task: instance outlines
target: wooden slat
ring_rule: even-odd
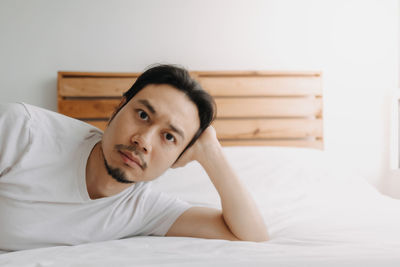
[[[280,140],[262,139],[254,140],[250,139],[246,140],[240,139],[224,139],[219,137],[220,142],[224,146],[282,146],[305,147],[311,147],[319,149],[323,149],[323,143],[322,139],[312,140],[292,140],[288,139],[284,140],[280,139]],[[104,131],[107,124],[107,120],[101,121],[91,121],[84,121]]]
[[[300,119],[252,119],[248,120],[238,119],[228,120],[218,119],[213,123],[219,138],[224,139],[270,139],[295,138],[318,137],[322,138],[322,120],[318,119],[314,120]]]
[[[291,70],[279,71],[251,70],[245,70],[247,71],[239,70],[231,70],[227,71],[223,70],[215,70],[211,71],[191,71],[190,74],[194,73],[199,76],[208,77],[227,77],[231,76],[235,77],[240,76],[284,76],[288,77],[293,76],[301,76],[310,77],[321,76],[323,72],[317,71],[293,71]]]
[[[316,116],[321,113],[322,107],[322,99],[318,98],[310,98],[306,97],[296,98],[266,98],[261,97],[257,98],[217,98],[215,99],[217,106],[217,118],[223,118],[234,117],[238,118],[251,117],[293,117],[312,116]]]
[[[110,78],[100,77],[72,77],[62,79],[59,89],[59,94],[64,97],[121,97],[123,93],[129,89],[133,84],[136,78],[130,77],[115,77]]]
[[[323,137],[322,132],[322,120],[308,120],[300,119],[296,120],[290,119],[286,120],[270,119],[264,120],[218,120],[214,121],[213,126],[215,127],[219,139],[271,139],[294,138],[316,137],[320,139]],[[106,128],[107,120],[84,120],[88,123],[103,130]]]
[[[65,115],[76,118],[109,118],[113,112],[120,102],[120,100],[116,99],[109,100],[107,99],[98,99],[96,100],[61,100],[59,103],[59,112]]]
[[[300,147],[307,147],[319,149],[323,150],[323,141],[321,140],[220,140],[221,145],[224,146],[279,146]]]
[[[235,76],[233,77],[242,76],[286,76],[284,77],[297,76],[312,77],[321,76],[323,72],[317,71],[294,71],[290,70],[280,71],[250,70],[242,71],[244,70],[231,70],[227,71],[221,70],[214,70],[210,71],[188,71],[191,75],[207,77],[224,77]],[[58,73],[65,77],[121,77],[136,77],[140,75],[140,72],[93,72],[71,71],[59,71]]]
[[[291,117],[314,116],[318,115],[321,111],[322,103],[322,99],[304,98],[216,98],[217,110],[217,118],[223,118],[270,117]],[[120,100],[116,99],[99,99],[95,100],[61,100],[59,103],[59,112],[68,116],[79,118],[104,118],[110,116],[117,105],[119,104]]]
[[[85,77],[108,77],[106,78],[115,77],[115,78],[122,77],[137,77],[141,74],[138,72],[89,72],[69,71],[60,71],[57,73],[63,77],[63,78],[80,77],[80,78]]]
[[[315,140],[292,140],[288,139],[284,140],[280,139],[279,140],[263,139],[256,139],[258,140],[250,139],[237,139],[223,138],[224,134],[219,133],[218,135],[221,145],[226,146],[280,146],[303,147],[310,147],[318,149],[323,149],[323,144],[322,137],[318,138]],[[107,120],[101,121],[94,121],[86,120],[86,122],[104,131],[107,124]]]
[[[247,77],[243,77],[199,77],[198,79],[204,89],[214,96],[276,96],[299,95],[322,95],[321,82],[321,78],[317,76],[308,77],[301,76],[287,77],[283,76]]]
[[[298,74],[298,76],[289,77],[280,75],[259,77],[255,76],[225,77],[212,76],[211,73],[204,72],[203,77],[198,75],[195,71],[190,74],[199,81],[206,90],[210,92],[213,96],[230,96],[234,95],[241,96],[261,95],[259,96],[274,95],[307,95],[311,94],[318,95],[322,95],[321,76],[310,76]],[[103,96],[119,96],[131,87],[139,73],[116,73],[107,74],[111,77],[106,77],[107,73],[81,73],[82,77],[76,76],[80,73],[74,72],[61,72],[62,78],[59,87],[59,94],[66,97]],[[241,75],[239,71],[237,75]],[[241,74],[246,75],[246,72]]]

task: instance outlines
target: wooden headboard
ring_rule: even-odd
[[[214,97],[217,104],[217,118],[214,125],[222,145],[260,145],[310,147],[323,149],[323,140],[322,83],[321,72],[225,71],[193,71],[189,73]],[[140,73],[117,73],[69,72],[59,71],[58,76],[58,111],[68,116],[82,120],[104,130],[108,119],[119,102],[123,93],[130,88]]]

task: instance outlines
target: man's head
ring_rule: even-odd
[[[104,162],[109,174],[115,179],[120,182],[148,181],[158,177],[174,163],[199,137],[202,133],[211,123],[215,117],[216,111],[215,103],[210,95],[202,89],[200,85],[193,79],[185,69],[170,65],[160,65],[149,69],[139,76],[131,88],[123,94],[123,99],[111,117],[102,139],[102,149],[104,157]],[[139,162],[140,166],[134,164],[129,157]]]

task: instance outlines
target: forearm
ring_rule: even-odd
[[[252,197],[244,185],[237,176],[226,159],[221,148],[219,147],[213,149],[213,152],[208,154],[208,157],[200,162],[220,195],[223,215],[226,224],[234,235],[241,240],[250,241],[265,241],[269,239],[266,227],[262,217]]]

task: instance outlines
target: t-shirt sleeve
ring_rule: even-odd
[[[4,175],[18,162],[25,151],[29,148],[30,136],[29,128],[30,126],[30,115],[23,103],[8,103],[6,104],[0,104],[0,179]]]
[[[173,224],[179,216],[189,208],[192,206],[189,203],[184,201],[177,197],[168,194],[163,192],[154,191],[150,189],[147,189],[144,195],[144,207],[145,213],[143,217],[141,233],[142,235],[146,235],[165,236],[168,231]]]

